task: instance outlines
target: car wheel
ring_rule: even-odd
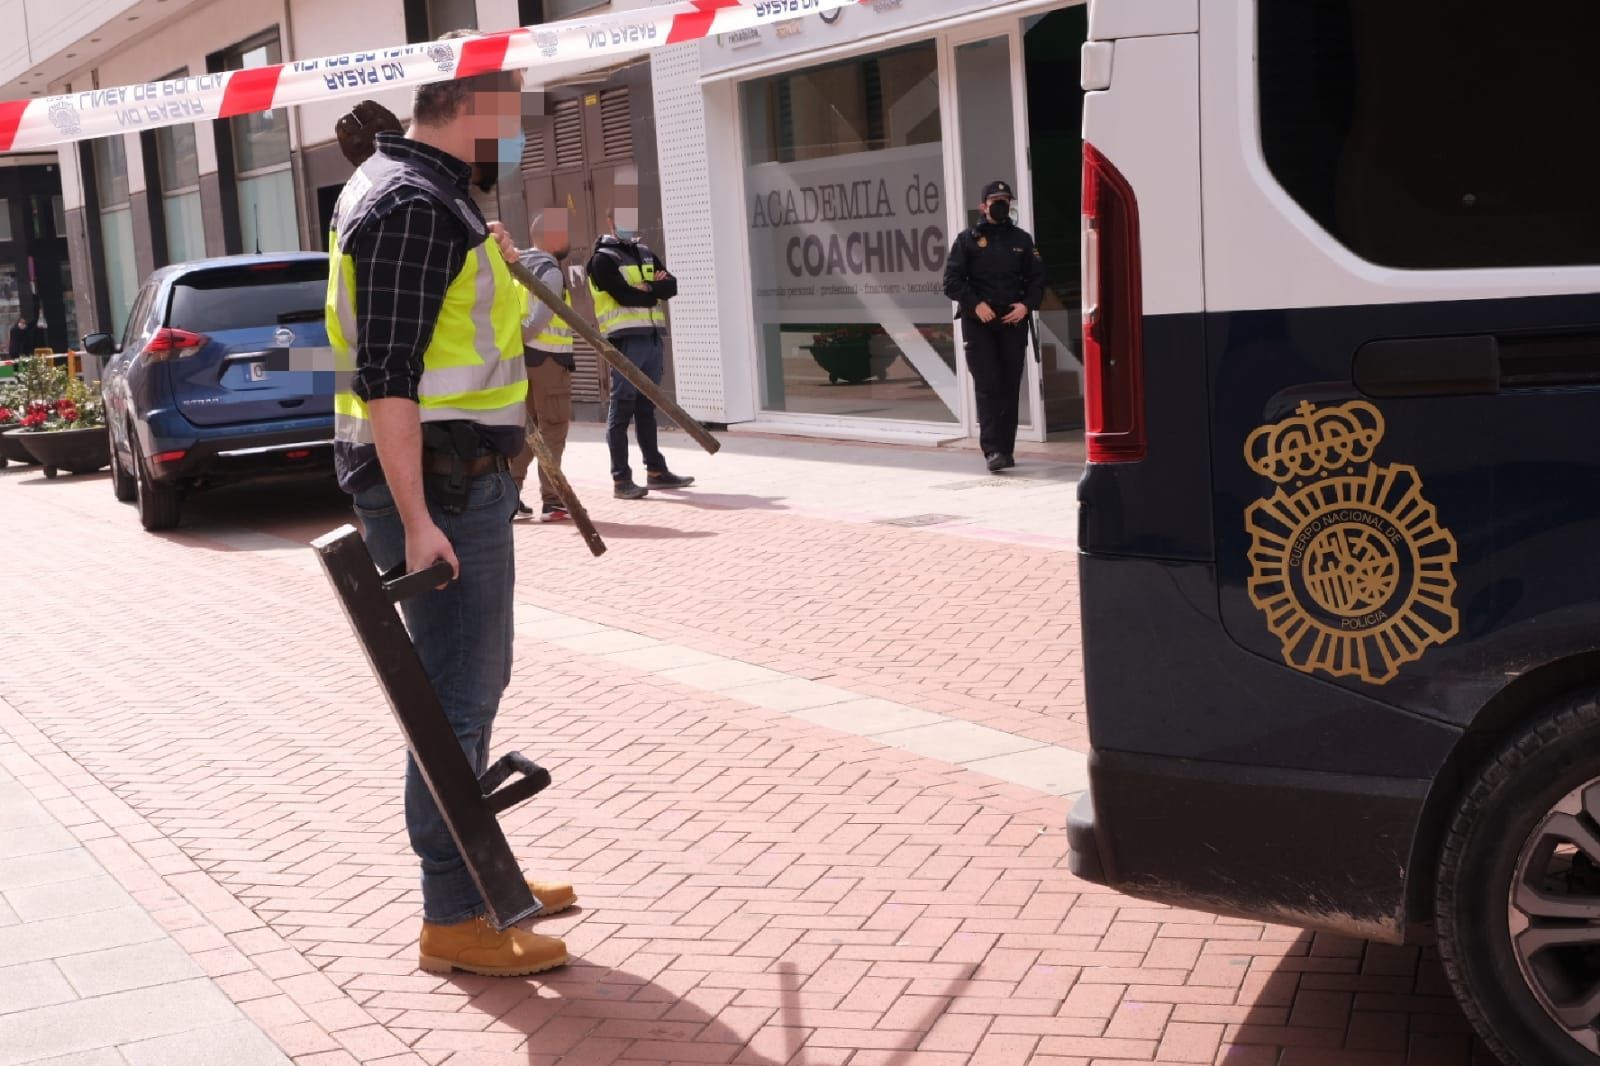
[[[179,518],[179,501],[176,487],[154,481],[151,477],[136,438],[129,438],[135,470],[137,508],[142,526],[145,530],[153,532],[172,528],[177,525]]]
[[[1440,953],[1457,998],[1480,1035],[1508,1066],[1600,1066],[1600,691],[1587,691],[1522,730],[1473,781],[1455,815],[1441,855],[1435,911]]]
[[[43,466],[43,474],[48,479],[53,479],[57,478],[59,472],[57,467],[47,464]]]
[[[120,502],[133,502],[138,494],[135,476],[126,471],[122,464],[120,455],[113,439],[111,450],[111,482],[115,498]],[[130,428],[127,435],[131,445],[133,438],[133,432]]]

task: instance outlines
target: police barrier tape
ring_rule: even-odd
[[[0,101],[0,152],[15,152],[204,120],[221,119],[288,106],[370,95],[377,91],[504,70],[523,70],[543,64],[629,54],[869,2],[865,0],[683,0],[595,17],[460,38],[135,85],[96,89],[23,101]]]

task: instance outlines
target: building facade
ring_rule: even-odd
[[[975,221],[981,186],[999,178],[1017,188],[1019,222],[1036,234],[1046,264],[1048,292],[1021,399],[1024,438],[1081,423],[1079,352],[1080,51],[1087,32],[1086,8],[1059,0],[877,0],[653,54],[666,243],[681,289],[672,311],[679,400],[693,413],[712,422],[867,439],[946,439],[974,435],[977,423],[959,333],[940,280],[952,237]]]
[[[1023,438],[1078,424],[1082,416],[1078,357],[1080,128],[1079,51],[1086,33],[1086,7],[1066,0],[877,0],[612,62],[599,70],[556,67],[529,72],[521,180],[501,182],[497,214],[516,232],[547,211],[564,211],[574,244],[568,275],[580,309],[588,309],[582,263],[619,196],[636,197],[642,232],[681,279],[673,309],[668,381],[691,414],[712,423],[871,439],[939,440],[974,435],[977,423],[958,329],[940,284],[949,242],[972,221],[981,185],[1002,178],[1019,190],[1019,217],[1042,247],[1050,286],[1022,395]],[[95,328],[120,336],[141,281],[153,268],[202,256],[323,247],[333,204],[350,171],[332,135],[345,101],[135,132],[5,161],[0,170],[0,314],[44,312],[51,343],[60,349]],[[647,5],[647,0],[245,0],[79,0],[52,20],[34,19],[0,63],[0,90],[10,99],[220,72],[432,38],[459,26],[490,30]],[[580,416],[598,414],[606,393],[600,361],[583,349],[574,388]],[[408,90],[373,94],[406,119]]]
[[[43,312],[51,345],[60,350],[98,329],[120,337],[143,277],[160,266],[202,257],[244,252],[323,248],[334,202],[351,170],[334,140],[334,123],[350,104],[345,101],[139,131],[80,143],[57,151],[0,158],[0,320]],[[433,38],[453,28],[503,29],[611,9],[613,4],[591,0],[351,0],[335,5],[316,0],[75,0],[41,16],[33,3],[11,25],[21,29],[0,52],[0,98],[17,99],[221,72]],[[564,70],[528,86],[529,133],[543,131],[547,101],[595,80],[589,72]],[[509,181],[499,191],[499,215],[516,229],[529,218],[521,182]],[[403,89],[373,94],[405,120],[409,117],[410,91]],[[632,75],[619,68],[600,73],[599,79],[648,77],[648,65],[636,59]],[[628,120],[648,127],[650,92],[644,90]],[[637,165],[653,174],[653,154]]]

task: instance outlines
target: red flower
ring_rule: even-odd
[[[43,425],[48,420],[47,409],[32,408],[29,412],[21,421],[22,426],[29,429],[36,428]]]
[[[76,404],[71,399],[63,399],[56,402],[56,413],[61,420],[69,423],[76,422],[79,418],[79,411]]]
[[[29,413],[41,413],[47,417],[50,409],[50,404],[43,400],[36,399],[29,401],[28,407]]]
[[[7,424],[13,420],[14,416],[13,412],[8,408],[0,406],[0,425]]]

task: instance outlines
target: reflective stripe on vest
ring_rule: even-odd
[[[422,422],[466,420],[490,426],[523,426],[528,382],[522,358],[521,324],[523,300],[492,240],[471,250],[447,290],[429,346],[424,353],[418,400]],[[367,404],[352,392],[356,330],[354,258],[342,251],[336,232],[330,234],[330,273],[325,319],[339,371],[335,401],[335,439],[357,444],[374,444]]]
[[[660,301],[649,307],[632,307],[623,305],[595,284],[591,277],[589,287],[593,298],[597,325],[602,333],[608,336],[630,330],[666,329],[666,316],[664,304]],[[624,283],[630,286],[654,280],[655,270],[653,262],[638,263],[626,262],[621,257],[602,248],[599,254],[605,254],[617,261]]]
[[[568,354],[574,351],[574,333],[571,327],[553,313],[550,319],[535,338],[527,346],[538,351],[556,354]],[[563,298],[568,311],[572,308],[571,291],[563,286]]]

